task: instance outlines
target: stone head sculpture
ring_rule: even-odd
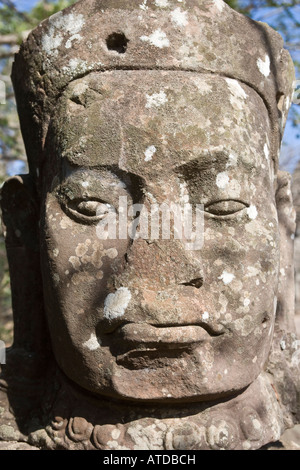
[[[187,449],[220,448],[258,448],[279,437],[297,414],[296,394],[299,353],[293,325],[293,290],[292,241],[294,218],[287,174],[278,173],[278,155],[293,90],[294,68],[280,36],[264,24],[257,23],[233,11],[222,0],[102,0],[83,0],[39,25],[22,46],[14,64],[13,79],[29,165],[29,175],[12,178],[2,188],[2,207],[12,279],[16,342],[7,356],[3,382],[10,400],[10,390],[22,389],[25,379],[34,385],[42,407],[42,384],[60,383],[60,392],[52,392],[46,421],[38,432],[26,429],[29,442],[39,447]],[[187,203],[203,207],[203,243],[190,250],[182,237],[153,235],[130,237],[119,229],[124,212],[131,219],[163,204],[182,206]],[[99,229],[111,219],[115,222],[115,237],[99,237]]]

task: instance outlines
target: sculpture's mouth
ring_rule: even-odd
[[[181,346],[185,346],[209,340],[213,336],[218,336],[222,333],[215,333],[211,328],[204,324],[194,325],[159,325],[144,323],[127,323],[120,326],[115,333],[119,337],[122,342],[128,343],[128,345],[140,345],[141,347],[160,346],[164,345],[169,348]]]
[[[142,323],[125,323],[116,330],[114,335],[118,338],[120,349],[123,352],[117,356],[117,364],[130,369],[151,368],[161,368],[169,365],[171,360],[183,358],[188,354],[189,356],[193,348],[202,343],[210,341],[213,336],[219,336],[224,333],[216,333],[206,326],[198,325],[183,325],[179,326],[163,325],[157,325]]]

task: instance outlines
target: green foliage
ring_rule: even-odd
[[[48,2],[42,1],[37,4],[30,13],[30,16],[35,23],[36,24],[48,17],[58,12],[72,4],[76,2],[76,0],[55,0],[57,1]]]
[[[2,0],[0,2],[1,9],[0,7],[0,33],[1,35],[21,33],[25,31],[30,30],[37,26],[41,21],[63,9],[75,2],[77,0],[67,0],[41,1],[28,13],[21,12],[14,8],[14,2]],[[22,36],[20,35],[20,43],[22,40]]]

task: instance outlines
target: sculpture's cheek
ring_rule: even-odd
[[[98,306],[104,304],[105,298],[113,291],[111,278],[115,271],[121,271],[127,247],[127,240],[99,240],[96,233],[96,226],[81,225],[68,217],[63,211],[54,196],[50,195],[47,200],[45,218],[41,228],[44,232],[44,242],[41,248],[43,264],[43,279],[45,287],[45,303],[54,349],[59,362],[63,360],[63,356],[91,354],[98,349],[98,362],[102,356],[102,351],[95,335],[95,327],[99,319],[97,311]],[[65,368],[76,371],[80,361],[75,362],[71,360]],[[92,358],[89,367],[99,369],[99,365]],[[69,355],[64,354],[67,348],[69,351]],[[69,361],[65,356],[64,361]]]

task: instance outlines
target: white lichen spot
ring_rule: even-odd
[[[240,99],[244,99],[243,100],[247,99],[248,96],[238,81],[234,79],[226,78],[226,81],[231,94]]]
[[[232,167],[236,167],[237,165],[238,159],[237,155],[236,155],[232,153],[230,153],[228,157],[228,161],[226,165],[226,168]]]
[[[70,49],[72,46],[73,41],[81,41],[82,37],[80,34],[75,34],[69,38],[66,43],[65,46],[68,49]]]
[[[248,266],[247,269],[248,273],[247,273],[246,277],[255,277],[259,275],[260,274],[260,270],[253,266]]]
[[[168,100],[165,92],[163,91],[158,92],[160,93],[155,93],[151,95],[146,94],[146,98],[147,102],[146,104],[146,108],[159,107],[165,104]]]
[[[245,315],[244,317],[240,318],[239,318],[233,322],[235,327],[237,331],[239,331],[242,336],[248,336],[253,330],[253,317],[250,315]]]
[[[53,255],[54,257],[58,257],[59,253],[59,248],[58,250],[57,248],[53,250]]]
[[[72,92],[73,97],[77,97],[85,93],[88,89],[89,88],[87,84],[82,82],[81,82],[79,83],[78,83],[73,87]],[[80,138],[81,142],[84,138],[86,143],[87,142],[87,138],[83,137]]]
[[[257,361],[257,356],[256,356],[252,359],[252,363],[254,363],[254,365]]]
[[[225,189],[229,182],[229,177],[227,172],[222,172],[217,175],[216,182],[217,186],[221,189]]]
[[[249,218],[252,220],[256,219],[256,218],[258,214],[256,207],[257,206],[251,205],[249,205],[251,206],[247,208],[247,213]]]
[[[264,153],[267,160],[268,162],[269,158],[269,154],[270,154],[268,145],[266,143],[264,146]]]
[[[179,27],[182,27],[187,25],[188,23],[187,16],[187,12],[181,10],[179,6],[178,8],[171,12],[171,19],[174,24]]]
[[[155,0],[155,4],[156,6],[161,8],[165,8],[169,6],[169,4],[168,0]]]
[[[202,315],[202,320],[206,321],[207,320],[209,319],[209,313],[205,311]]]
[[[63,216],[60,222],[60,226],[63,230],[67,229],[67,228],[72,226],[72,221],[68,218],[70,217],[64,216]]]
[[[58,285],[60,281],[60,276],[58,274],[54,274],[53,277],[53,278],[55,285]]]
[[[82,38],[78,34],[81,30],[85,23],[84,17],[81,13],[76,15],[72,13],[70,14],[64,15],[60,12],[50,17],[49,22],[48,30],[46,34],[42,37],[42,48],[45,53],[49,55],[58,55],[58,49],[62,43],[64,38],[64,34],[70,34],[74,37],[76,34],[76,39]]]
[[[140,39],[145,42],[149,42],[152,45],[159,48],[169,47],[170,43],[168,37],[167,39],[166,33],[159,29],[155,31],[149,36],[141,36]]]
[[[105,251],[105,255],[111,259],[115,259],[118,255],[118,252],[116,248],[111,248]]]
[[[148,147],[144,153],[145,157],[144,161],[145,160],[147,162],[151,161],[153,157],[156,152],[157,149],[156,148],[154,145],[152,145]]]
[[[250,305],[250,299],[249,298],[245,298],[243,302],[243,305],[246,307]]]
[[[82,187],[87,188],[89,187],[89,182],[85,181],[84,181],[81,183]]]
[[[75,253],[78,258],[80,258],[84,256],[87,252],[88,250],[88,246],[90,246],[86,243],[79,243],[75,250]]]
[[[72,265],[74,269],[79,269],[81,265],[81,263],[80,259],[76,256],[71,256],[69,259],[69,261]]]
[[[94,351],[100,348],[100,344],[99,341],[94,333],[92,333],[89,339],[84,344],[83,342],[83,346],[87,348],[92,351]]]
[[[283,339],[280,343],[280,346],[282,350],[285,350],[286,348],[286,343]]]
[[[222,280],[225,285],[227,285],[231,283],[235,278],[235,275],[231,273],[226,272],[228,271],[223,271],[222,275],[219,277],[217,278],[221,280]]]
[[[101,61],[89,63],[87,61],[76,58],[73,58],[69,61],[67,66],[62,67],[62,71],[68,75],[72,75],[75,73],[88,73],[86,72],[92,71],[99,67],[103,65]]]
[[[285,269],[283,268],[280,269],[280,274],[283,276],[287,275],[286,274]]]
[[[131,294],[128,288],[121,287],[114,293],[108,295],[105,300],[104,305],[104,317],[111,320],[112,319],[118,318],[123,316],[128,306],[131,299]]]
[[[144,0],[142,4],[139,5],[139,8],[144,11],[148,10],[147,1],[148,0]]]
[[[260,72],[267,78],[270,74],[270,59],[268,55],[266,55],[264,60],[263,61],[260,57],[257,61],[257,65]]]
[[[215,5],[220,12],[222,12],[225,6],[224,1],[222,0],[214,0]]]

